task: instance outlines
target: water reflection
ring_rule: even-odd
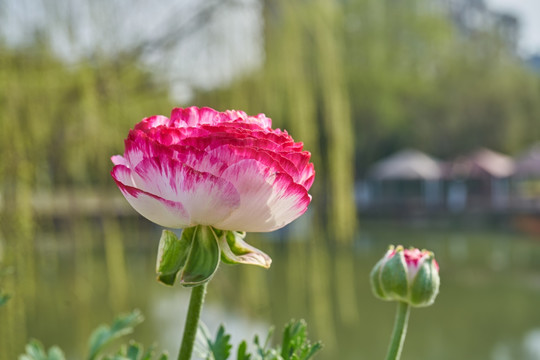
[[[188,308],[189,298],[189,292],[166,289],[155,294],[150,294],[151,298],[147,315],[148,321],[153,323],[155,332],[154,337],[159,341],[159,348],[168,350],[170,354],[176,354],[181,340],[181,334],[179,331],[183,326],[185,319],[185,312],[181,310]],[[209,292],[210,297],[205,305],[204,311],[201,319],[214,336],[218,328],[222,324],[226,325],[227,330],[231,335],[231,341],[236,344],[245,339],[252,340],[255,333],[264,339],[271,325],[261,320],[249,318],[244,312],[228,308],[214,298],[215,293]]]
[[[274,261],[270,270],[244,266],[222,266],[210,284],[203,319],[214,333],[220,323],[226,323],[236,342],[243,338],[251,340],[256,333],[264,337],[270,324],[274,324],[279,332],[291,318],[306,318],[310,331],[310,338],[323,340],[325,347],[317,359],[375,359],[384,357],[394,315],[394,304],[376,300],[371,294],[368,277],[369,271],[391,242],[433,249],[441,266],[441,293],[433,307],[413,310],[409,332],[402,359],[540,359],[540,312],[538,308],[540,297],[540,244],[536,239],[501,229],[462,229],[455,227],[405,226],[388,223],[364,223],[360,235],[350,246],[335,245],[323,238],[304,239],[295,232],[283,239],[249,233],[249,241],[270,254]],[[111,321],[117,313],[140,308],[147,318],[134,334],[134,338],[148,345],[158,339],[158,347],[176,353],[190,290],[179,287],[168,288],[155,282],[154,265],[160,229],[142,220],[114,221],[76,221],[42,229],[35,241],[36,246],[31,255],[26,254],[20,259],[33,258],[34,274],[28,274],[26,267],[15,267],[19,281],[7,275],[1,286],[14,295],[8,305],[0,310],[0,359],[12,360],[22,351],[24,342],[31,337],[40,339],[48,346],[59,344],[73,360],[85,351],[87,335],[99,324]],[[6,257],[19,245],[5,243]]]

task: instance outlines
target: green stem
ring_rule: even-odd
[[[190,360],[198,327],[199,320],[206,292],[207,282],[206,282],[201,285],[196,286],[192,288],[189,306],[187,316],[184,327],[184,333],[178,357],[178,360]]]
[[[410,307],[408,303],[399,301],[392,336],[390,344],[386,358],[386,360],[400,360],[401,353],[406,335],[408,320],[410,311]]]

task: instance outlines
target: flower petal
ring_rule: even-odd
[[[294,183],[291,177],[285,174],[272,172],[262,164],[254,160],[243,160],[226,169],[221,177],[231,182],[240,194],[240,206],[227,218],[220,222],[215,223],[214,227],[225,230],[241,231],[268,232],[282,227],[291,222],[305,212],[311,199],[304,187]]]
[[[257,161],[273,172],[285,172],[289,174],[294,178],[298,176],[298,171],[292,162],[274,152],[265,150],[260,148],[244,147],[227,144],[208,151],[212,156],[221,159],[227,164],[231,165],[240,161],[250,159]]]
[[[126,159],[123,156],[119,155],[115,155],[111,157],[111,161],[112,161],[114,165],[127,165],[128,163]]]
[[[163,226],[173,228],[182,228],[190,225],[190,218],[182,203],[168,200],[146,192],[135,187],[131,178],[132,171],[128,168],[122,165],[118,165],[113,168],[111,174],[125,198],[136,211],[149,220]]]
[[[248,116],[244,111],[228,110],[224,112],[219,112],[211,108],[205,107],[200,108],[193,106],[194,107],[182,108],[176,108],[171,111],[171,122],[170,126],[181,127],[192,126],[190,127],[199,126],[205,124],[218,124],[224,122],[231,122],[238,121],[244,123],[253,123],[265,128],[271,128],[271,119],[267,118],[264,114],[259,114],[256,116]]]
[[[145,118],[135,126],[134,130],[141,130],[146,132],[150,129],[155,128],[161,126],[168,126],[170,122],[169,118],[165,116],[161,115],[156,115],[149,117]]]
[[[209,173],[197,171],[185,164],[168,157],[155,157],[142,160],[135,169],[132,176],[134,183],[136,187],[161,198],[182,204],[189,216],[189,226],[200,225],[211,225],[228,217],[240,204],[240,196],[234,186],[229,181],[215,176]]]
[[[206,107],[201,108],[193,107],[189,107],[187,108],[176,108],[172,110],[171,115],[171,125],[175,127],[193,127],[204,124],[212,124],[216,122],[223,114],[213,109]]]
[[[172,156],[172,150],[148,137],[144,132],[136,130],[132,130],[125,142],[125,151],[124,155],[130,167],[135,168],[143,159],[151,157],[162,156]]]
[[[303,170],[300,176],[300,180],[299,183],[306,189],[310,189],[314,181],[315,175],[314,165],[313,163],[309,163]]]

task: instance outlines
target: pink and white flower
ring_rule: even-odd
[[[264,232],[276,230],[290,223],[305,212],[312,197],[307,193],[313,182],[315,173],[309,152],[303,150],[303,144],[295,142],[287,132],[271,128],[271,120],[264,115],[250,116],[241,111],[231,111],[219,112],[210,108],[174,108],[170,117],[154,116],[144,119],[131,130],[125,142],[125,153],[111,158],[114,165],[111,174],[126,199],[141,215],[162,226],[173,228],[184,228],[200,225],[210,226],[223,230],[254,232]]]

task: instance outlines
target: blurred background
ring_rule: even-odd
[[[0,360],[15,360],[31,337],[63,348],[70,359],[82,359],[89,333],[101,323],[110,322],[116,315],[139,307],[147,317],[132,337],[176,354],[190,290],[179,287],[166,288],[155,281],[154,264],[161,229],[139,216],[123,198],[110,176],[110,155],[123,153],[123,140],[136,122],[153,114],[168,115],[173,107],[194,105],[244,110],[249,114],[264,113],[311,151],[317,173],[310,210],[302,218],[276,233],[248,235],[248,241],[271,255],[274,261],[271,270],[223,265],[209,287],[203,318],[212,331],[225,322],[235,341],[263,334],[272,323],[280,331],[289,318],[306,318],[313,338],[326,344],[318,359],[376,359],[384,356],[394,317],[395,305],[373,299],[367,274],[391,243],[433,249],[441,266],[442,290],[434,306],[414,311],[402,359],[540,359],[540,3],[534,0],[215,0],[132,0],[1,0],[0,5],[0,291],[12,297],[0,310]]]

